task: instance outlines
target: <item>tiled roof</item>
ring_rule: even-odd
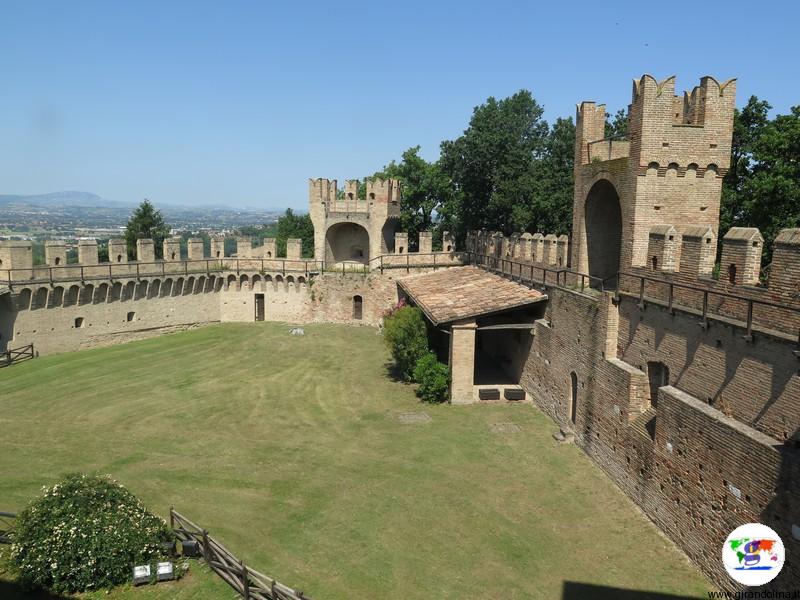
[[[448,268],[438,271],[405,277],[398,280],[399,286],[423,311],[433,324],[437,325],[454,321],[495,313],[545,300],[547,296],[526,286],[474,266]]]

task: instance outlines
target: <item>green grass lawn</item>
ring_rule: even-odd
[[[553,442],[554,424],[532,405],[429,406],[418,403],[410,386],[392,380],[386,372],[387,354],[376,329],[328,325],[305,326],[306,336],[288,336],[288,326],[271,323],[218,325],[118,346],[38,359],[0,371],[0,510],[20,510],[44,486],[68,471],[111,473],[156,512],[166,516],[170,505],[211,531],[222,543],[255,568],[311,595],[315,600],[363,598],[560,598],[566,581],[702,597],[711,586],[577,447]],[[232,591],[199,566],[186,581],[145,591],[121,589],[110,598],[232,598]],[[399,414],[425,412],[430,422],[402,424]],[[519,433],[492,433],[491,424],[516,423]]]

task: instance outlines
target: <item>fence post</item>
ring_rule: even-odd
[[[169,516],[170,518],[170,529],[174,531],[174,506],[170,506]]]
[[[204,558],[209,567],[211,566],[210,554],[210,550],[208,542],[208,534],[207,530],[203,529],[202,531],[203,543],[203,552]]]
[[[242,594],[245,600],[250,600],[249,585],[249,580],[247,574],[247,570],[244,563],[240,559],[239,563],[241,570]]]

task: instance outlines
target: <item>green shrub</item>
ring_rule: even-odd
[[[417,363],[413,373],[414,380],[419,384],[417,394],[423,401],[435,403],[441,403],[446,401],[448,397],[449,383],[449,371],[448,366],[438,361],[434,353],[430,352],[421,358]]]
[[[428,344],[426,326],[421,312],[417,307],[402,306],[384,318],[384,338],[400,373],[405,380],[411,380],[414,368],[419,359],[428,353]]]
[[[162,543],[173,540],[173,535],[163,521],[146,510],[139,500],[119,484],[107,477],[71,474],[47,489],[19,515],[13,539],[12,558],[19,571],[19,581],[27,587],[48,589],[58,593],[71,593],[114,586],[129,581],[134,564],[146,564],[163,555]]]

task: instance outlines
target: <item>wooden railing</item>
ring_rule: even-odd
[[[221,258],[185,259],[172,261],[162,260],[146,262],[134,261],[123,263],[100,262],[94,265],[70,264],[60,266],[40,265],[27,268],[19,268],[0,270],[0,280],[11,289],[16,286],[38,283],[53,284],[60,281],[85,281],[107,279],[111,280],[129,278],[180,276],[187,276],[191,274],[203,274],[208,275],[231,271],[248,271],[294,273],[303,273],[307,276],[320,271],[324,266],[321,262],[313,259],[266,258],[258,257],[219,257]]]
[[[0,543],[8,544],[11,543],[10,534],[13,530],[16,518],[16,514],[7,512],[0,512]]]
[[[727,318],[742,324],[745,330],[743,338],[747,341],[753,341],[753,324],[782,333],[786,333],[800,344],[800,310],[795,307],[766,300],[734,294],[708,286],[696,285],[638,273],[620,272],[619,277],[622,284],[616,294],[637,298],[640,309],[648,302],[665,306],[672,315],[676,309],[696,311],[701,318],[699,324],[704,330],[708,329],[710,319],[717,317]],[[634,286],[629,284],[635,282]]]
[[[0,368],[10,366],[15,363],[32,359],[36,357],[33,344],[29,344],[29,345],[14,349],[10,349],[2,353],[3,358],[0,362]]]
[[[549,266],[472,252],[467,252],[469,264],[475,265],[494,272],[509,276],[511,280],[527,285],[542,284],[583,292],[591,289],[602,291],[606,289],[606,282],[600,278],[561,267],[553,268]]]
[[[296,591],[266,575],[259,572],[246,565],[209,534],[207,530],[202,528],[171,508],[170,513],[170,526],[180,541],[196,541],[207,565],[246,600],[312,600],[301,591]]]

